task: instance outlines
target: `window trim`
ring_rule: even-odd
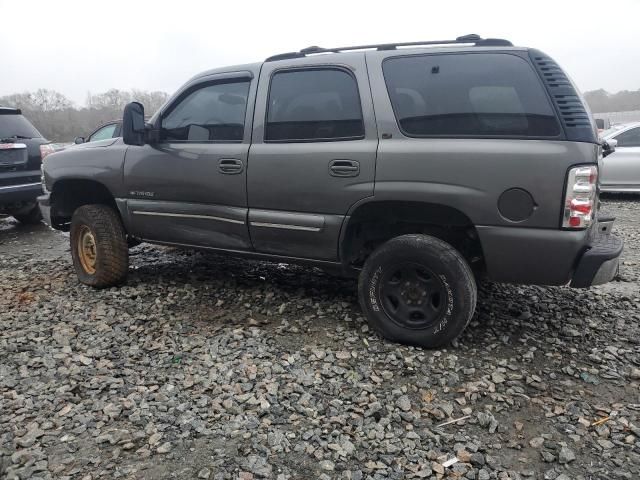
[[[553,103],[549,93],[538,73],[533,67],[528,59],[523,56],[511,52],[493,51],[482,51],[472,52],[468,51],[458,52],[438,52],[414,54],[392,55],[384,58],[381,64],[382,75],[388,99],[392,109],[395,123],[400,133],[407,138],[426,139],[424,138],[441,139],[506,139],[529,140],[563,140],[566,138],[563,125],[560,120],[559,115]],[[430,134],[418,135],[410,134],[404,130],[400,124],[395,106],[391,98],[384,66],[387,61],[400,58],[425,57],[429,56],[478,55],[483,55],[492,54],[509,55],[518,58],[528,65],[546,99],[551,112],[552,112],[558,128],[558,135],[552,136],[499,135],[475,134],[466,135],[462,134]]]
[[[322,64],[320,65],[308,65],[297,67],[285,67],[273,70],[269,77],[269,82],[264,119],[263,143],[275,144],[294,143],[320,143],[344,141],[364,140],[366,137],[366,129],[361,97],[358,80],[352,70],[343,66],[335,64]],[[352,78],[355,83],[362,127],[362,135],[346,137],[319,138],[305,139],[288,139],[270,140],[266,138],[268,126],[268,119],[273,79],[278,73],[283,73],[305,71],[312,71],[315,70],[331,70],[340,71],[346,73]]]
[[[155,127],[158,131],[160,139],[157,144],[240,144],[244,143],[247,130],[247,113],[249,110],[249,104],[253,77],[248,71],[246,76],[234,76],[211,79],[204,79],[190,85],[181,92],[176,97],[170,104],[166,106],[159,115],[155,123]],[[162,123],[166,116],[170,114],[184,99],[196,91],[213,85],[228,84],[233,83],[247,83],[248,85],[244,116],[242,138],[239,140],[202,140],[198,141],[186,140],[174,140],[168,141],[162,137]]]

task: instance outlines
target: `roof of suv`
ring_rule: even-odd
[[[497,48],[515,50],[527,50],[522,47],[514,47],[509,40],[494,38],[483,39],[478,34],[471,34],[458,37],[454,40],[443,40],[397,43],[377,44],[343,47],[323,48],[316,46],[308,47],[296,52],[289,52],[268,57],[264,62],[271,62],[281,60],[287,60],[302,59],[314,56],[327,55],[338,55],[333,61],[338,61],[344,55],[355,55],[364,51],[398,51],[415,53],[419,52],[468,51],[473,49],[492,50]],[[257,72],[263,62],[255,62],[248,64],[229,66],[207,70],[195,75],[191,80],[222,73],[249,71]]]
[[[455,45],[467,45],[493,47],[514,47],[510,41],[504,39],[492,38],[484,39],[476,34],[470,34],[458,37],[454,40],[434,40],[410,42],[398,43],[374,44],[354,46],[327,48],[315,46],[308,47],[296,52],[290,52],[276,55],[269,57],[264,61],[268,62],[286,59],[300,58],[315,54],[338,53],[352,51],[373,50],[384,51],[395,50],[399,47],[417,47],[432,46]]]

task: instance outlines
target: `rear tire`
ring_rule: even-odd
[[[472,271],[463,256],[448,243],[428,235],[413,234],[400,236],[388,241],[373,252],[366,262],[359,278],[359,299],[371,328],[387,339],[410,345],[432,348],[443,346],[458,336],[468,324],[473,315],[477,299],[477,288]]]
[[[125,230],[118,214],[111,208],[105,205],[94,204],[81,206],[73,214],[70,233],[70,243],[73,262],[78,278],[82,283],[98,288],[102,288],[120,284],[125,280],[128,272],[128,248]]]
[[[12,216],[21,223],[27,225],[35,225],[41,223],[42,219],[42,215],[38,205],[36,204],[32,209],[25,213],[17,214],[13,214]]]

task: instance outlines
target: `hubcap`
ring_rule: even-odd
[[[430,270],[419,264],[406,262],[388,269],[382,276],[379,293],[382,306],[386,314],[399,326],[412,329],[420,329],[428,327],[438,320],[447,307],[448,299],[443,281]]]
[[[94,274],[96,270],[95,268],[97,255],[97,251],[95,238],[91,230],[86,226],[82,226],[80,232],[78,239],[78,247],[77,247],[79,259],[83,269],[89,274]]]

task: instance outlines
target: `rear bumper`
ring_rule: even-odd
[[[577,258],[587,247],[589,239],[588,231],[568,231],[556,229],[543,229],[516,227],[477,226],[488,277],[491,281],[520,284],[555,285],[565,285],[570,282]]]
[[[38,196],[42,194],[42,186],[40,182],[29,182],[12,185],[6,185],[0,186],[0,209],[5,209],[18,208],[25,203],[30,202],[35,203]]]
[[[608,235],[613,225],[613,218],[607,218],[590,230],[574,231],[555,229],[542,229],[507,227],[476,226],[481,241],[488,277],[491,281],[521,284],[554,285],[565,285],[569,283],[574,287],[586,287],[608,282],[616,275],[619,257],[623,247],[622,241],[612,235]]]
[[[606,283],[610,281],[616,276],[619,266],[619,258],[623,250],[623,241],[614,235],[604,234],[598,233],[590,243],[587,250],[581,256],[573,275],[571,286],[578,288],[585,288]]]

